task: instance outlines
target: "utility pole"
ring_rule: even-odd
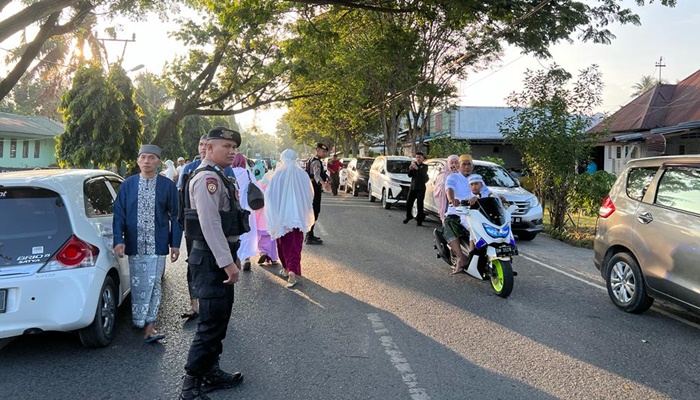
[[[121,56],[118,60],[119,64],[122,62],[124,57],[126,48],[128,43],[131,42],[135,42],[135,34],[134,32],[131,39],[127,39],[107,38],[97,38],[102,42],[103,48],[105,45],[105,41],[117,42],[121,42],[123,43],[123,47]]]
[[[655,64],[655,68],[656,66],[659,70],[659,74],[658,83],[661,83],[661,68],[666,67],[665,63],[664,65],[664,60],[662,56],[661,56],[659,60]]]

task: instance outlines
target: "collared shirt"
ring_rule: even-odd
[[[226,237],[223,230],[219,211],[230,211],[232,202],[228,190],[218,174],[213,171],[203,171],[198,173],[191,178],[189,192],[191,207],[197,210],[198,217],[205,240],[216,260],[219,267],[222,268],[232,263],[234,259],[228,243],[238,240],[238,236]],[[215,163],[205,159],[197,169],[201,169],[210,166],[220,169]]]
[[[324,181],[321,175],[322,169],[323,167],[321,161],[317,159],[315,159],[311,161],[311,169],[313,177],[313,181],[318,184],[322,184]]]

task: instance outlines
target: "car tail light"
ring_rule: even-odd
[[[602,218],[606,218],[613,214],[615,210],[615,207],[609,195],[606,195],[599,210],[599,216]]]
[[[55,270],[79,268],[94,266],[100,250],[95,246],[72,235],[69,240],[54,255],[41,270],[41,272],[55,271]]]

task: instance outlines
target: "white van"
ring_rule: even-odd
[[[382,206],[386,209],[390,209],[392,204],[405,204],[409,190],[411,179],[407,176],[412,158],[403,156],[379,156],[374,161],[370,169],[368,187],[368,197],[370,202],[374,202],[378,197],[382,202]]]

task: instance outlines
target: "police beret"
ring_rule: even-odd
[[[321,143],[317,143],[316,149],[317,147],[317,149],[321,149],[323,150],[328,151],[328,148],[325,144]]]
[[[214,139],[231,140],[236,142],[239,147],[241,143],[241,137],[240,133],[234,130],[224,127],[215,127],[210,130],[207,135],[207,139],[210,140]]]
[[[158,146],[150,144],[145,144],[140,147],[139,152],[139,156],[144,153],[152,154],[158,157],[159,159],[161,156],[161,150]]]

